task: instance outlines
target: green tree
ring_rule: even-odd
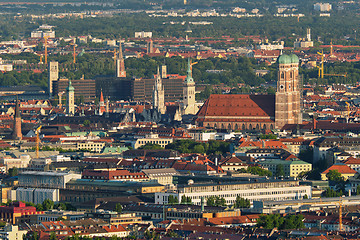
[[[329,170],[329,171],[326,175],[326,176],[329,181],[342,182],[344,181],[344,177],[342,177],[341,173],[336,170]]]
[[[247,199],[242,198],[238,195],[236,198],[234,205],[235,208],[250,208],[251,205],[249,200]]]
[[[50,238],[48,239],[53,240],[57,240],[57,236],[55,232],[53,232],[50,234]]]
[[[207,198],[206,205],[209,206],[226,206],[226,200],[224,198],[217,196],[211,196]]]
[[[83,126],[89,126],[90,124],[90,122],[87,118],[85,121],[84,119]]]
[[[308,199],[308,195],[306,193],[303,198],[304,199]]]
[[[168,198],[168,204],[171,205],[178,204],[178,199],[175,195],[175,197],[172,195],[171,194]]]
[[[53,209],[54,205],[54,202],[53,201],[49,199],[45,199],[43,203],[42,204],[43,210],[45,211]]]
[[[159,146],[161,145],[150,143],[146,143],[146,144],[138,148],[139,149],[145,149],[156,150],[163,149],[163,147]]]
[[[181,198],[181,204],[192,204],[192,201],[190,197],[186,197],[184,194]]]
[[[119,213],[121,213],[123,208],[122,207],[121,203],[117,203],[115,206],[115,211]]]
[[[356,195],[360,195],[360,185],[358,185],[356,189]]]
[[[325,197],[339,197],[343,195],[343,194],[342,190],[338,191],[332,190],[334,189],[327,188],[325,192],[322,193],[322,196]]]
[[[278,177],[285,176],[284,167],[282,164],[279,164],[278,166],[277,164],[275,176]]]
[[[18,175],[18,169],[15,167],[11,168],[8,170],[8,172],[10,177],[13,177]]]

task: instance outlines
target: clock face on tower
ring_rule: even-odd
[[[284,85],[280,85],[279,87],[281,91],[282,90],[284,89]]]

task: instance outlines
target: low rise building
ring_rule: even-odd
[[[275,159],[272,159],[268,160],[260,161],[259,164],[263,167],[267,169],[272,172],[273,175],[275,176],[280,165],[281,167],[282,165],[284,172],[284,177],[297,177],[302,173],[308,172],[312,170],[312,164],[299,160],[285,160]]]
[[[39,204],[43,203],[46,199],[48,199],[54,202],[58,202],[59,200],[59,189],[54,189],[34,188],[17,188],[15,191],[17,201],[31,202],[35,204]]]
[[[136,149],[147,144],[155,144],[159,145],[164,148],[169,144],[173,142],[173,138],[159,138],[159,135],[157,134],[149,134],[144,137],[145,138],[140,138],[136,140],[131,142],[133,148]]]
[[[353,177],[356,175],[358,175],[357,171],[351,168],[347,165],[339,163],[340,164],[335,164],[330,167],[321,173],[321,179],[324,180],[328,180],[328,177],[326,176],[329,172],[330,171],[335,171],[339,172],[344,179],[346,181],[348,178]]]
[[[175,169],[171,168],[166,168],[162,169],[145,169],[141,171],[146,174],[149,178],[150,179],[157,181],[158,183],[162,185],[166,185],[173,184],[173,176],[178,174],[178,173]]]
[[[298,180],[281,180],[276,179],[272,180],[268,180],[252,182],[240,182],[213,184],[198,184],[178,185],[177,189],[160,192],[155,193],[155,204],[168,204],[168,199],[170,194],[180,200],[184,196],[190,198],[193,204],[200,205],[201,201],[213,196],[223,197],[228,205],[234,204],[237,196],[250,200],[250,202],[262,200],[288,200],[301,199],[306,195],[311,198],[311,186],[300,186]]]
[[[73,179],[81,179],[81,174],[70,173],[62,172],[48,172],[27,171],[20,173],[18,177],[19,179],[19,186],[24,187],[29,187],[38,188],[40,187],[45,188],[49,188],[62,189],[66,187],[66,183]]]
[[[7,206],[0,206],[0,219],[7,222],[11,224],[16,224],[20,222],[20,217],[22,221],[26,221],[26,218],[30,215],[38,213],[35,207],[31,206],[26,206],[26,204],[22,202],[14,202]]]
[[[19,226],[15,225],[8,224],[10,225],[6,225],[1,231],[0,229],[0,239],[3,240],[22,240],[24,235],[27,234],[28,230],[20,229],[19,230]]]

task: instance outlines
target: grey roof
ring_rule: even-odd
[[[147,169],[141,170],[148,176],[152,176],[156,177],[157,176],[174,175],[178,174],[178,172],[173,168],[164,168],[162,169]]]

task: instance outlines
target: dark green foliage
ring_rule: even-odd
[[[284,166],[282,165],[277,165],[276,170],[276,174],[275,172],[276,177],[286,176],[285,175]]]
[[[342,182],[344,181],[344,177],[342,177],[341,173],[336,170],[328,170],[330,171],[326,174],[326,178],[327,177],[329,181]]]
[[[236,200],[234,204],[234,207],[237,208],[250,208],[251,205],[249,200],[247,199],[242,198],[238,195],[236,198]]]
[[[123,208],[121,204],[122,203],[117,203],[115,207],[115,211],[119,213],[121,213]]]
[[[170,195],[168,198],[168,204],[171,205],[172,205],[180,203],[178,202],[178,198],[173,196],[174,195]]]
[[[342,190],[338,191],[336,191],[330,188],[327,188],[325,192],[322,193],[322,196],[325,197],[339,197],[343,196],[343,192]]]
[[[184,194],[181,199],[181,202],[179,203],[184,204],[192,204],[192,201],[190,197],[186,197]]]
[[[10,177],[13,177],[18,175],[18,169],[15,167],[11,168],[8,170],[8,172]]]
[[[179,151],[181,153],[196,153],[217,154],[223,154],[230,151],[229,150],[230,143],[222,141],[216,141],[212,140],[207,142],[198,142],[191,140],[179,140],[174,142],[167,145],[165,149],[171,149]]]
[[[259,138],[262,139],[277,139],[277,136],[274,134],[260,134]]]
[[[163,149],[160,145],[151,143],[148,143],[138,148],[139,149],[147,149],[154,150]]]
[[[50,210],[54,208],[54,202],[51,200],[47,199],[46,198],[42,204],[43,210],[45,211]]]
[[[246,173],[250,173],[254,175],[265,176],[271,177],[272,176],[272,172],[268,170],[262,168],[258,166],[250,166],[246,169],[243,169],[245,168],[239,170],[239,172]]]
[[[282,229],[302,229],[305,227],[303,222],[304,216],[300,214],[296,215],[294,215],[290,214],[284,217],[282,217],[278,214],[271,214],[267,215],[261,215],[257,222],[257,227],[262,227],[266,229],[271,229],[275,228]]]
[[[207,198],[206,205],[209,206],[215,206],[217,207],[222,206],[226,206],[226,201],[223,197],[215,196],[211,196]]]

